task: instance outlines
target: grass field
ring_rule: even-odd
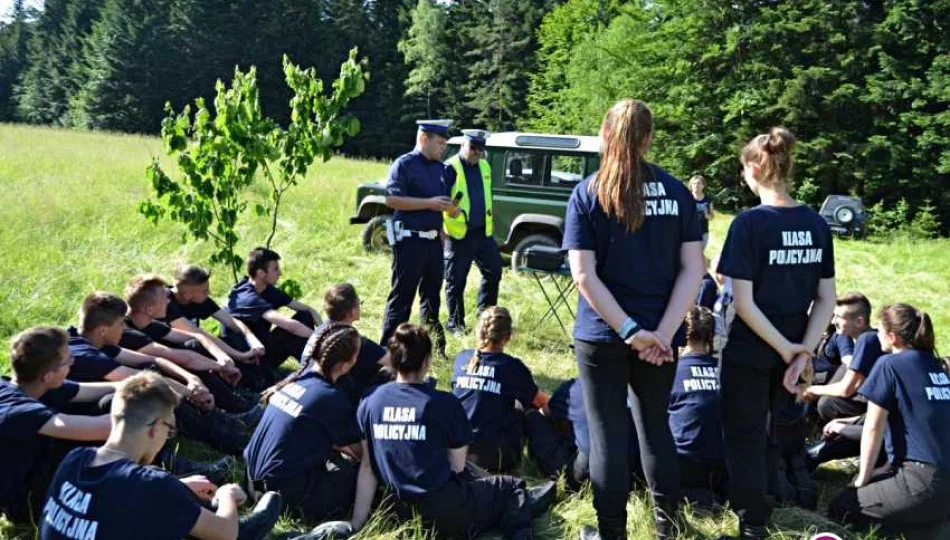
[[[160,150],[158,139],[14,126],[0,126],[0,204],[5,222],[0,232],[0,342],[6,343],[14,333],[36,324],[74,325],[81,297],[95,289],[121,293],[129,277],[140,272],[155,272],[169,276],[179,261],[205,262],[208,246],[181,239],[181,230],[174,223],[148,224],[134,209],[150,193],[143,169]],[[389,260],[384,256],[363,253],[359,240],[360,229],[347,223],[354,209],[354,187],[360,182],[385,175],[387,163],[337,158],[315,167],[307,179],[291,192],[282,211],[275,246],[283,257],[284,275],[304,284],[304,301],[319,307],[324,289],[337,281],[353,282],[364,301],[363,317],[357,326],[374,339],[378,337],[389,280]],[[842,241],[837,243],[838,291],[857,289],[865,292],[876,306],[899,300],[913,303],[933,315],[941,351],[950,348],[945,329],[950,327],[950,240],[881,243]],[[554,321],[536,325],[546,306],[533,281],[505,273],[499,303],[512,309],[518,329],[510,351],[526,361],[542,387],[552,391],[560,381],[576,375],[568,340]],[[554,509],[536,522],[538,539],[573,538],[581,525],[595,523],[589,493],[562,498]],[[853,537],[815,514],[795,509],[779,509],[775,515],[772,539],[804,538],[822,529]],[[416,521],[398,524],[380,513],[358,539],[422,538],[427,534]],[[689,515],[692,529],[684,538],[707,538],[735,530],[735,517],[727,513],[713,516]],[[641,497],[630,498],[630,538],[652,538],[648,508]],[[243,253],[265,240],[268,223],[247,213],[241,232]],[[832,486],[840,486],[846,477],[844,469],[821,469],[822,501],[827,501]],[[223,299],[231,285],[230,273],[218,267],[211,281],[216,298]],[[711,256],[723,238],[729,219],[722,217],[713,222]],[[33,537],[33,533],[0,526],[0,538]],[[467,292],[469,305],[473,305],[478,271],[473,271]],[[6,345],[0,348],[0,374],[9,372]],[[450,369],[443,363],[435,371],[445,389]],[[527,479],[538,478],[533,466],[526,462],[522,472]],[[470,345],[450,337],[449,353]],[[284,520],[279,529],[284,532],[306,526]],[[201,453],[192,444],[186,451]],[[262,185],[256,196],[267,195]]]

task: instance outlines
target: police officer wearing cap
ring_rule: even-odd
[[[444,335],[439,319],[440,295],[443,276],[443,256],[440,235],[444,212],[451,217],[459,213],[448,195],[452,185],[445,183],[444,174],[445,166],[440,160],[446,147],[452,120],[420,120],[414,150],[397,158],[389,170],[386,204],[395,210],[387,232],[393,249],[391,287],[385,311],[381,343],[386,344],[399,324],[408,321],[416,291],[420,291],[420,319],[432,329],[436,337],[438,350],[444,355]]]
[[[502,274],[502,259],[497,245],[493,237],[491,175],[491,167],[484,157],[488,131],[469,129],[462,131],[465,137],[459,153],[446,161],[445,184],[451,186],[450,198],[457,203],[458,210],[453,217],[448,211],[444,217],[444,229],[447,237],[444,250],[446,291],[449,316],[447,326],[448,331],[459,334],[465,331],[464,293],[468,274],[473,262],[479,267],[482,279],[477,298],[477,312],[497,304],[499,285]]]

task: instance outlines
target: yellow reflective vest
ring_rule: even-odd
[[[443,222],[445,231],[451,238],[458,239],[464,238],[467,232],[468,222],[468,215],[470,208],[470,202],[467,183],[460,156],[457,154],[445,162],[456,170],[456,180],[450,194],[450,198],[454,199],[457,193],[463,193],[459,206],[461,210],[456,217],[450,217],[448,212],[445,213]],[[493,233],[492,212],[491,169],[488,161],[483,159],[478,161],[482,180],[485,199],[485,209],[486,213],[485,222],[486,237],[491,237]]]

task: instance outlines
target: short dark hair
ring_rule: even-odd
[[[280,255],[274,251],[264,247],[257,247],[252,250],[248,256],[246,268],[248,277],[254,278],[257,270],[266,272],[269,263],[273,261],[277,261],[281,260]]]
[[[406,374],[418,372],[422,367],[426,358],[431,357],[432,347],[432,342],[425,328],[408,323],[403,323],[398,326],[388,343],[388,351],[391,356],[392,366],[400,373]]]
[[[134,276],[125,289],[125,300],[129,307],[134,311],[138,312],[146,308],[158,299],[164,297],[167,293],[165,292],[167,284],[165,280],[159,276],[152,274]]]
[[[866,322],[870,322],[872,306],[868,298],[862,293],[854,291],[849,291],[838,296],[834,305],[838,306],[858,307],[858,315],[864,317]]]
[[[324,296],[324,301],[323,308],[329,320],[334,321],[339,321],[354,309],[359,306],[360,301],[354,286],[348,283],[343,283],[334,285],[327,290]]]
[[[713,312],[707,308],[702,306],[695,306],[687,312],[685,319],[686,333],[686,338],[688,343],[700,343],[706,346],[711,353],[714,349],[715,331],[715,320]]]
[[[18,382],[27,383],[35,382],[48,372],[53,370],[62,359],[59,354],[61,350],[68,342],[68,334],[60,328],[42,326],[28,329],[18,334],[11,340],[10,353],[12,368]]]
[[[128,304],[121,298],[108,292],[97,291],[85,296],[80,312],[80,331],[84,333],[103,326],[110,326],[120,319],[124,318],[128,309]]]
[[[211,276],[211,271],[194,264],[181,264],[176,270],[174,276],[176,285],[202,285],[208,282]]]

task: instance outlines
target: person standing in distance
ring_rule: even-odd
[[[709,233],[709,222],[714,216],[713,204],[711,198],[705,193],[706,181],[702,175],[694,175],[689,182],[689,186],[696,205],[699,216],[702,229],[702,243],[704,251],[708,243]]]
[[[628,416],[632,413],[638,436],[643,470],[654,500],[656,537],[662,540],[674,538],[680,493],[678,457],[668,422],[667,408],[675,374],[675,348],[685,344],[682,325],[686,312],[693,306],[704,271],[700,228],[694,200],[685,185],[645,159],[653,138],[652,112],[644,103],[629,98],[616,103],[606,115],[600,131],[602,154],[600,169],[575,187],[567,207],[563,247],[568,250],[572,276],[580,292],[574,332],[576,358],[589,418],[590,446],[590,471],[600,534],[589,526],[581,530],[581,539],[626,539],[626,507],[630,489],[628,450]],[[627,409],[628,389],[632,389],[631,410]]]
[[[420,298],[420,319],[435,333],[437,350],[444,356],[445,338],[439,318],[440,298],[444,265],[440,232],[443,222],[442,213],[454,208],[448,194],[452,186],[443,182],[445,166],[440,160],[445,151],[451,120],[419,120],[415,149],[397,158],[390,168],[387,184],[386,205],[395,210],[388,233],[392,247],[391,291],[387,301],[380,343],[387,343],[398,325],[409,320],[413,301],[418,289]],[[449,215],[457,215],[457,210],[452,210]]]
[[[477,298],[477,313],[497,304],[500,280],[502,276],[502,259],[493,235],[492,194],[492,175],[490,165],[485,158],[485,147],[488,134],[485,130],[463,129],[465,139],[458,154],[447,160],[445,172],[446,184],[451,186],[450,195],[453,201],[457,201],[459,210],[454,217],[447,212],[444,219],[444,229],[447,236],[444,250],[445,266],[446,296],[448,311],[447,330],[458,335],[465,333],[464,293],[468,274],[473,262],[478,266],[482,279]]]
[[[788,191],[793,165],[794,136],[784,128],[777,127],[750,140],[741,153],[744,181],[763,203],[738,214],[730,225],[717,272],[732,279],[736,317],[730,329],[721,364],[721,405],[730,502],[740,521],[740,538],[748,540],[767,538],[766,526],[771,510],[766,500],[768,473],[779,466],[766,458],[771,418],[784,406],[812,356],[832,315],[835,303],[834,256],[830,229],[822,217],[809,207],[793,199]]]

